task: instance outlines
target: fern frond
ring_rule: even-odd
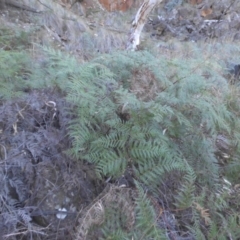
[[[100,154],[99,156],[98,163],[97,161],[96,167],[97,173],[98,171],[100,175],[102,174],[105,176],[111,176],[118,177],[123,174],[127,166],[127,161],[123,156],[122,158],[118,156],[114,153],[108,152],[106,155],[105,153],[103,158]]]
[[[196,175],[192,167],[188,164],[186,160],[184,161],[185,167],[185,173],[183,178],[184,180],[181,187],[178,192],[176,198],[176,204],[177,208],[184,209],[191,207],[194,202],[195,197],[194,195],[195,189],[195,185]]]
[[[25,79],[29,79],[31,75],[31,70],[32,66],[30,58],[26,53],[14,51],[8,51],[0,50],[0,98],[3,99],[8,99],[15,98],[19,97],[23,95],[23,91],[28,88],[28,81]]]
[[[135,238],[140,240],[147,239],[167,239],[160,229],[157,225],[157,217],[153,207],[152,208],[151,203],[146,194],[138,183],[136,183],[138,191],[138,195],[136,199],[136,223],[134,236]]]

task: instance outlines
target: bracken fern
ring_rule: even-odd
[[[86,161],[95,165],[97,176],[102,179],[110,177],[114,180],[129,172],[133,178],[142,183],[144,187],[156,195],[161,184],[166,184],[166,176],[170,175],[177,188],[171,186],[169,190],[173,196],[171,206],[181,212],[189,212],[192,220],[187,223],[184,217],[178,220],[198,239],[204,239],[214,235],[215,228],[220,229],[223,225],[232,226],[234,232],[236,222],[229,217],[223,218],[222,212],[229,208],[227,201],[231,198],[231,194],[222,195],[218,199],[216,194],[223,188],[221,177],[226,169],[229,176],[240,165],[237,156],[239,149],[236,143],[239,138],[239,122],[236,117],[239,111],[238,107],[230,96],[232,91],[227,82],[215,69],[216,64],[201,58],[189,59],[169,59],[162,57],[157,57],[147,52],[119,52],[102,55],[87,63],[80,64],[71,57],[63,59],[60,54],[50,51],[52,70],[45,73],[47,77],[55,80],[48,83],[54,83],[67,93],[67,100],[74,106],[69,111],[74,111],[74,118],[69,124],[69,135],[72,142],[72,147],[68,152],[77,159]],[[222,168],[216,154],[216,142],[218,134],[223,134],[231,137],[230,141],[236,146],[232,151],[228,164]],[[117,239],[117,233],[127,240],[130,235],[124,231],[124,226],[112,226],[112,239]],[[132,230],[137,239],[149,235],[151,239],[154,229],[141,235]],[[105,237],[110,236],[107,230],[111,221],[102,228]],[[142,196],[144,201],[141,206],[143,212],[144,204],[151,205],[146,197]],[[228,236],[228,231],[224,229],[221,236]],[[233,179],[237,182],[236,170]],[[108,215],[111,220],[111,206]],[[70,60],[70,66],[66,67]],[[149,82],[149,88],[146,87]]]

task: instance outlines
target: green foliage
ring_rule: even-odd
[[[30,45],[30,33],[28,32],[17,30],[1,27],[0,30],[0,47],[1,49],[10,50],[20,50],[24,49]]]
[[[179,222],[198,239],[239,239],[239,205],[236,201],[237,195],[233,186],[239,184],[239,175],[240,165],[239,158],[240,148],[238,143],[240,139],[239,100],[240,93],[238,89],[232,89],[218,72],[214,70],[217,64],[198,57],[188,59],[156,57],[148,52],[119,52],[102,55],[90,61],[81,64],[73,57],[51,49],[44,49],[43,60],[33,67],[30,63],[28,55],[21,52],[5,51],[0,51],[0,66],[1,70],[0,81],[0,97],[5,99],[20,95],[27,87],[34,88],[55,88],[65,93],[68,101],[73,106],[68,112],[75,117],[68,124],[69,137],[73,146],[68,152],[76,159],[94,164],[97,176],[101,179],[111,177],[112,181],[127,173],[139,182],[153,194],[159,196],[160,191],[164,192],[161,196],[165,201],[162,206],[169,204],[179,218]],[[108,204],[102,204],[108,217],[96,227],[101,229],[102,239],[164,239],[163,230],[156,223],[156,214],[148,197],[137,183],[138,195],[135,200],[136,225],[130,230],[126,231],[127,226],[123,222],[128,218],[128,214],[123,214],[114,204],[123,204],[123,200],[110,199]],[[218,133],[230,136],[231,148],[224,167],[216,155],[216,141]],[[234,184],[226,188],[222,181],[224,175]],[[184,211],[189,213],[187,221],[181,215]],[[163,185],[166,190],[158,189]]]
[[[29,90],[29,86],[31,82],[40,80],[33,77],[33,72],[35,71],[35,67],[30,55],[26,48],[30,47],[30,33],[28,32],[10,29],[1,27],[0,30],[0,73],[0,99],[2,100],[11,99],[22,96],[26,92]]]
[[[130,238],[129,230],[127,230],[127,221],[126,212],[124,212],[124,210],[120,208],[116,209],[117,203],[115,207],[114,208],[113,204],[109,204],[106,208],[105,210],[105,214],[106,214],[104,223],[102,224],[100,228],[98,226],[99,231],[103,232],[102,233],[102,237],[99,239],[110,240],[130,239],[129,236]],[[92,230],[93,231],[96,229],[90,229],[90,235]]]
[[[104,55],[87,64],[81,65],[79,74],[71,78],[71,86],[67,89],[68,95],[67,99],[76,105],[76,112],[77,116],[70,128],[70,135],[73,140],[73,147],[72,152],[75,156],[96,164],[96,168],[99,176],[116,176],[122,175],[127,166],[131,165],[134,171],[134,177],[140,179],[144,182],[156,185],[164,173],[174,169],[185,171],[184,158],[189,162],[190,166],[197,170],[197,181],[208,181],[213,185],[218,180],[219,170],[216,164],[217,160],[214,155],[214,147],[209,147],[211,144],[209,136],[214,136],[219,131],[231,132],[229,125],[233,120],[232,113],[222,106],[222,100],[212,97],[212,84],[210,80],[206,81],[199,73],[193,71],[200,62],[194,61],[184,63],[178,59],[172,60],[157,59],[152,55],[146,52],[132,53],[123,52],[110,55]],[[153,76],[160,85],[156,97],[150,101],[143,101],[134,95],[129,87],[134,76],[134,69],[144,67],[147,71],[151,71]],[[158,70],[160,65],[164,66],[164,73]],[[199,168],[204,165],[204,172]],[[209,172],[213,173],[210,180]],[[224,87],[222,91],[227,91]]]
[[[30,59],[27,54],[20,52],[8,51],[0,50],[0,98],[3,99],[8,99],[21,96],[23,91],[28,88],[27,87],[27,80],[32,72],[30,72],[31,68]]]
[[[136,182],[137,190],[132,190],[128,188],[115,187],[111,186],[106,188],[100,198],[88,208],[88,210],[82,219],[82,223],[78,231],[78,236],[82,239],[93,239],[96,234],[99,239],[111,240],[126,239],[126,240],[137,239],[141,240],[146,239],[167,239],[165,235],[158,225],[157,221],[158,217],[146,193],[140,185],[140,184]]]
[[[236,63],[240,62],[239,45],[230,43],[202,44],[207,46],[196,47],[201,43],[192,43],[195,47],[189,48],[191,44],[180,42],[182,52],[176,47],[161,43],[167,50],[159,56],[147,51],[128,52],[124,51],[100,55],[88,62],[77,59],[70,54],[34,45],[30,55],[27,50],[31,45],[29,32],[0,28],[0,101],[11,100],[35,89],[52,89],[63,92],[72,107],[68,109],[73,121],[68,122],[68,136],[72,145],[68,152],[77,160],[94,164],[98,179],[109,179],[113,186],[103,197],[98,199],[83,215],[82,234],[89,235],[87,239],[93,239],[94,233],[101,239],[109,240],[126,239],[181,239],[185,237],[182,233],[189,234],[189,239],[240,239],[240,205],[239,201],[240,165],[240,97],[239,84],[231,86],[221,74],[226,66],[225,59],[219,63],[216,59],[225,57],[228,61]],[[75,42],[74,47],[85,60],[99,52],[110,52],[113,47],[122,45],[126,38],[115,32],[111,34],[99,29],[95,37],[86,31]],[[224,153],[227,157],[218,159],[216,141],[219,133],[228,137],[230,147]],[[135,179],[135,186],[130,188],[119,188],[115,184],[122,175]],[[186,3],[182,0],[169,0],[164,7],[171,12],[176,6]],[[176,219],[171,230],[167,221],[167,213]],[[115,13],[114,25],[118,28],[120,21]],[[5,158],[11,157],[11,153],[6,145]],[[156,202],[153,208],[152,195]],[[132,197],[131,191],[138,193]],[[232,182],[226,184],[225,178]],[[57,111],[62,107],[58,104]]]
[[[153,207],[152,206],[150,201],[139,184],[137,184],[138,194],[138,196],[136,200],[136,228],[132,238],[141,240],[146,239],[167,239],[165,235],[160,229],[157,225],[157,218],[156,213]]]
[[[195,199],[194,192],[195,194],[195,185],[196,175],[193,169],[189,166],[187,162],[186,163],[186,173],[184,177],[184,181],[181,187],[178,192],[178,194],[176,197],[176,204],[177,208],[183,209],[191,207]]]
[[[222,220],[215,216],[216,212],[220,213],[227,207],[225,198],[217,205],[216,193],[222,187],[220,179],[223,170],[219,168],[218,160],[215,154],[215,139],[218,133],[232,134],[233,126],[239,125],[234,112],[228,107],[226,99],[229,93],[228,85],[218,73],[213,71],[214,64],[197,58],[189,60],[177,59],[170,60],[159,57],[158,60],[148,52],[119,52],[108,55],[103,55],[89,63],[81,65],[81,73],[71,77],[71,84],[67,90],[67,99],[75,105],[74,109],[76,117],[69,127],[69,133],[72,140],[73,147],[69,152],[75,157],[95,164],[97,175],[101,178],[108,177],[117,178],[125,173],[127,169],[132,169],[132,176],[156,193],[159,185],[164,180],[166,173],[172,173],[173,178],[180,186],[174,197],[174,205],[179,209],[191,209],[194,224],[191,230],[198,239],[208,238],[204,228],[216,220],[217,226],[221,226]],[[211,202],[216,204],[216,209],[204,202],[198,203],[202,193],[195,185],[210,188],[213,193]],[[149,89],[142,90],[143,79],[154,82],[154,88],[149,83]],[[145,98],[143,94],[148,94],[148,90],[153,92],[152,97]],[[216,78],[220,81],[220,86],[216,91]],[[234,134],[236,140],[238,135],[239,127]],[[208,78],[203,77],[207,71]],[[237,159],[234,163],[239,166]],[[207,214],[209,209],[211,215]]]
[[[80,71],[79,64],[72,56],[62,53],[64,52],[54,50],[49,48],[43,48],[39,47],[39,51],[43,51],[41,58],[43,58],[35,64],[35,68],[33,73],[33,77],[34,81],[31,81],[29,84],[31,88],[56,88],[64,92],[68,86],[70,79],[73,75],[77,75]]]

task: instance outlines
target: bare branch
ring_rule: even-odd
[[[146,21],[147,17],[154,7],[161,2],[163,1],[161,0],[144,0],[143,4],[141,6],[138,11],[132,24],[132,27],[130,35],[127,46],[127,49],[133,50],[137,50],[136,49],[140,42],[140,36],[143,28]]]

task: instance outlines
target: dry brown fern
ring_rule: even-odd
[[[211,221],[209,211],[209,209],[206,209],[203,207],[198,203],[194,202],[193,204],[195,208],[200,214],[201,216],[204,220],[204,221],[207,226],[209,225]]]
[[[125,215],[125,222],[120,224],[124,225],[122,227],[128,230],[132,229],[133,225],[135,221],[134,204],[134,197],[135,191],[129,188],[119,187],[109,184],[99,196],[93,202],[93,203],[84,210],[82,216],[79,220],[79,225],[77,228],[75,240],[80,240],[89,239],[88,235],[91,228],[92,232],[94,227],[99,226],[104,223],[104,222],[107,217],[107,210],[111,209],[111,210],[115,211],[116,215],[115,216],[117,221],[119,220],[117,214],[119,214],[119,211]]]

